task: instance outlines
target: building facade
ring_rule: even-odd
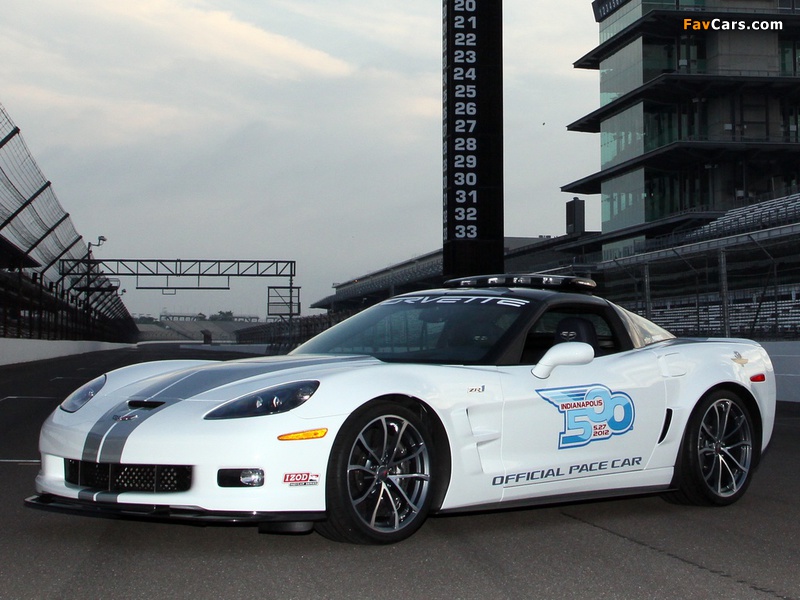
[[[505,272],[542,272],[587,275],[597,280],[599,294],[658,323],[677,335],[793,339],[800,337],[800,24],[800,0],[596,0],[592,4],[600,29],[599,44],[575,63],[578,68],[598,70],[600,82],[600,107],[568,126],[571,131],[599,133],[602,147],[600,170],[561,188],[574,194],[600,194],[602,199],[602,232],[585,231],[584,202],[577,196],[567,205],[566,235],[505,247]],[[441,281],[441,253],[433,253],[337,286],[337,294],[313,305],[320,308],[356,310],[393,293]]]
[[[596,0],[593,5],[600,32],[599,45],[575,62],[575,67],[600,71],[600,108],[567,126],[570,131],[600,133],[601,170],[561,188],[565,192],[602,195],[602,260],[613,260],[645,251],[656,239],[711,222],[727,211],[796,192],[800,181],[800,0]]]

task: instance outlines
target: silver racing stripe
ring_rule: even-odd
[[[126,442],[139,425],[160,411],[184,400],[223,385],[246,378],[295,368],[354,361],[375,360],[370,357],[358,356],[344,356],[334,357],[313,355],[271,362],[259,362],[255,361],[223,363],[186,369],[153,377],[149,384],[109,410],[97,421],[87,435],[82,452],[82,460],[97,463],[120,463]],[[160,403],[154,408],[129,408],[128,400]]]
[[[129,409],[126,402],[121,403],[105,413],[95,424],[87,436],[82,453],[82,460],[97,463],[117,463],[121,462],[122,453],[126,442],[135,429],[146,420],[162,410],[181,401],[180,399],[172,399],[168,400],[160,400],[164,403],[154,408]],[[123,415],[135,414],[138,418],[127,420],[118,420],[113,417]]]
[[[311,356],[300,358],[290,358],[276,361],[262,362],[222,362],[163,374],[152,378],[147,385],[128,398],[134,400],[161,401],[168,398],[179,398],[184,399],[193,397],[218,387],[234,382],[296,368],[306,368],[310,366],[333,364],[350,361],[376,360],[362,356],[323,357]]]

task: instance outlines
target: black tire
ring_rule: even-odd
[[[429,512],[435,485],[434,449],[430,430],[416,412],[393,402],[377,401],[354,414],[344,423],[333,445],[326,478],[327,521],[317,523],[316,528],[319,533],[333,540],[360,544],[385,544],[398,542],[412,535],[424,522]]]
[[[736,393],[725,390],[718,390],[707,395],[699,402],[688,422],[678,467],[679,471],[678,490],[665,497],[675,503],[711,506],[722,506],[734,503],[744,494],[750,483],[757,460],[758,449],[755,445],[755,430],[752,417],[746,405]]]

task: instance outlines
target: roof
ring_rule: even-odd
[[[35,260],[1,235],[0,236],[0,268],[6,269],[27,268],[32,268],[39,267],[40,263]]]

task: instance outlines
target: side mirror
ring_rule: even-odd
[[[582,365],[589,364],[595,357],[594,349],[591,345],[581,342],[566,342],[554,345],[549,349],[535,367],[531,371],[534,376],[540,379],[544,379],[548,378],[554,369],[559,366],[570,365]]]

